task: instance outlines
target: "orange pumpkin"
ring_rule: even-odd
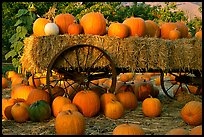
[[[35,82],[35,86],[38,87],[42,84],[41,83],[40,78],[36,77],[34,77],[34,81],[33,82],[33,77],[31,75],[28,79],[29,84],[30,86],[34,86],[34,84]]]
[[[24,82],[24,78],[21,76],[17,74],[15,76],[11,78],[12,84],[11,82],[11,87],[14,87],[16,85],[25,83]]]
[[[59,33],[62,34],[68,33],[68,28],[70,24],[74,23],[76,19],[75,18],[73,15],[68,13],[64,14],[60,13],[62,14],[57,15],[54,19],[54,23],[57,24],[58,28],[59,26]]]
[[[129,36],[129,30],[128,26],[127,26],[124,24],[118,22],[114,22],[112,23],[111,23],[108,29],[108,36],[113,36],[121,38],[124,38]]]
[[[82,33],[83,31],[83,29],[81,25],[77,23],[73,23],[69,25],[68,30],[68,34],[73,34],[77,35]]]
[[[17,102],[17,100],[12,98],[2,98],[2,118],[5,119],[9,119],[9,120],[13,119],[11,112],[11,109],[13,105]]]
[[[72,111],[78,111],[78,109],[76,105],[72,103],[66,103],[68,104],[64,104],[62,107],[60,112],[63,111],[71,110]]]
[[[49,105],[51,102],[51,98],[49,94],[49,93],[44,90],[40,89],[32,89],[29,94],[27,98],[26,103],[28,103],[30,105],[39,100],[43,100],[47,102]]]
[[[201,30],[197,32],[196,31],[195,36],[196,38],[202,41],[202,31]]]
[[[110,102],[106,104],[104,112],[105,116],[112,119],[117,119],[123,116],[124,112],[125,111],[123,106],[122,103],[118,102],[120,101],[115,100],[111,100]]]
[[[14,104],[11,109],[11,113],[13,118],[16,122],[21,123],[25,122],[29,119],[29,115],[28,108],[29,107],[28,104],[27,104],[24,102],[18,102]]]
[[[175,128],[173,129],[172,129],[165,134],[166,135],[189,135],[189,132],[183,128]]]
[[[161,32],[159,25],[153,21],[151,20],[147,20],[145,21],[146,29],[146,35],[150,37],[154,37],[159,38],[160,36],[160,30]]]
[[[8,87],[9,85],[8,80],[4,77],[2,77],[2,87],[3,89]]]
[[[114,128],[113,132],[111,133],[114,135],[145,135],[145,133],[143,129],[137,124],[131,124],[127,123],[125,124],[121,124]]]
[[[100,96],[100,107],[102,112],[104,112],[105,108],[107,103],[111,102],[113,100],[117,100],[116,96],[114,95],[116,94],[111,93],[107,92],[109,93],[105,93]]]
[[[95,116],[99,111],[100,109],[100,99],[98,95],[93,91],[89,90],[83,90],[79,92],[77,92],[77,93],[74,97],[72,103],[76,105],[78,108],[78,109],[84,116],[89,117]]]
[[[161,38],[165,39],[169,39],[169,34],[171,30],[174,30],[178,28],[178,27],[175,23],[169,22],[165,23],[164,22],[161,26]]]
[[[129,17],[131,18],[127,18],[123,21],[123,25],[124,24],[128,26],[130,31],[130,36],[138,36],[140,37],[145,36],[146,32],[146,27],[145,22],[142,18],[138,17]]]
[[[179,30],[175,29],[176,30],[171,30],[169,33],[169,39],[171,40],[175,40],[181,38],[181,32]]]
[[[202,135],[202,125],[198,125],[200,126],[195,126],[194,129],[193,127],[189,133],[189,135]]]
[[[160,100],[156,98],[146,98],[142,103],[142,111],[145,116],[150,117],[156,117],[160,115],[161,113],[162,108]]]
[[[38,20],[37,18],[33,24],[33,32],[34,36],[46,36],[44,29],[46,24],[51,22],[51,21],[45,18],[38,18]]]
[[[51,89],[51,93],[52,99],[56,98],[58,96],[63,96],[65,94],[65,90],[61,87],[59,86],[55,86],[55,87]],[[46,91],[49,93],[49,92],[47,89]]]
[[[184,107],[181,109],[180,114],[182,118],[186,123],[190,125],[197,126],[201,124],[202,124],[202,102],[196,101],[191,101],[187,103],[186,103]]]
[[[16,74],[17,74],[17,72],[10,70],[5,73],[7,79],[10,80],[11,80],[12,77]]]
[[[63,111],[58,114],[55,120],[55,125],[54,123],[55,130],[57,135],[83,135],[85,132],[85,119],[84,117],[80,112],[76,111],[66,110],[68,111]]]
[[[66,104],[70,104],[71,102],[71,100],[69,98],[61,96],[59,96],[55,98],[52,103],[52,111],[54,116],[56,117],[59,113],[60,112],[62,111],[62,107]]]
[[[102,14],[99,12],[92,12],[85,14],[80,20],[80,24],[83,28],[85,34],[101,35],[104,35],[106,32],[106,21],[103,15],[104,14]]]
[[[185,24],[184,22],[176,22],[177,27],[178,25],[178,30],[179,30],[181,34],[181,38],[187,38],[188,36],[188,28]]]

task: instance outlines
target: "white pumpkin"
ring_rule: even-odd
[[[52,35],[58,35],[59,33],[59,27],[54,23],[47,23],[45,26],[44,31],[47,36]]]

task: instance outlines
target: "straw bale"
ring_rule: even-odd
[[[67,35],[47,36],[38,37],[30,36],[24,40],[24,52],[21,61],[22,65],[27,71],[36,70],[45,70],[48,66],[52,59],[58,54],[65,48],[83,44],[92,45],[98,47],[102,49],[111,57],[115,64],[117,68],[123,68],[127,69],[131,72],[138,72],[144,68],[147,72],[149,69],[158,70],[160,69],[165,70],[172,70],[177,69],[183,71],[187,69],[190,70],[202,70],[202,43],[194,38],[188,39],[179,39],[174,41],[157,38],[138,37],[130,36],[132,37],[122,38],[110,37],[106,35],[104,36],[82,34],[78,35]],[[76,53],[72,52],[68,52],[70,53],[65,53],[64,57],[68,59],[68,61],[72,63],[72,66],[77,68],[78,66],[77,58]],[[79,64],[85,64],[86,60],[86,54],[88,53],[88,49],[84,48],[78,52],[79,58]],[[70,67],[66,61],[61,57],[56,60],[55,65],[57,68],[64,67]],[[89,58],[87,64],[91,64],[101,54],[96,50],[94,50]],[[106,58],[102,57],[100,61],[92,67],[105,67],[108,63]]]

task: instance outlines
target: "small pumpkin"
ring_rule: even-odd
[[[59,33],[59,27],[54,23],[47,23],[44,28],[44,31],[47,36],[54,35],[58,35]]]
[[[118,22],[114,22],[112,23],[111,23],[108,29],[108,36],[112,36],[121,38],[125,38],[129,36],[129,30],[128,26],[127,26],[124,24]]]
[[[202,31],[200,31],[202,30],[198,31],[195,33],[195,37],[200,40],[202,41]]]
[[[76,105],[81,113],[85,116],[87,117],[91,117],[94,116],[99,112],[100,108],[100,99],[98,95],[93,91],[89,90],[82,90],[78,92],[77,93],[74,97],[72,101],[72,103]]]
[[[178,28],[178,27],[175,23],[171,22],[165,22],[167,23],[163,23],[161,26],[161,38],[165,39],[169,39],[169,34],[171,30],[174,30]]]
[[[202,124],[202,102],[196,101],[191,101],[187,103],[186,103],[184,107],[181,109],[180,114],[181,118],[188,124],[190,125],[197,126],[201,124]]]
[[[160,36],[160,30],[161,32],[159,25],[155,22],[151,20],[147,20],[145,21],[146,29],[146,35],[150,37],[154,37],[159,38]]]
[[[156,117],[160,115],[162,110],[162,108],[160,100],[156,98],[146,98],[142,103],[142,111],[145,116],[150,117]]]
[[[173,31],[172,29],[169,33],[169,39],[171,40],[175,40],[181,38],[181,32],[179,30],[175,29]]]
[[[77,23],[73,23],[69,25],[68,30],[68,34],[72,34],[77,35],[83,33],[83,29],[81,25]]]
[[[72,14],[66,13],[64,14],[62,13],[58,15],[54,18],[54,22],[59,28],[59,33],[62,34],[68,33],[68,28],[70,24],[74,23],[76,19],[75,18]]]
[[[92,12],[85,14],[80,20],[80,24],[83,28],[85,34],[101,35],[104,35],[106,32],[106,21],[103,15],[104,14],[102,14],[99,12]]]
[[[50,106],[46,101],[42,100],[37,100],[37,101],[31,104],[28,109],[29,114],[31,122],[32,121],[37,122],[41,122],[45,120],[48,120],[51,116],[51,108]]]
[[[118,102],[120,101],[114,100],[112,100],[106,104],[104,112],[105,116],[112,119],[117,119],[123,116],[125,110],[122,104],[123,103]]]
[[[172,129],[165,134],[166,135],[189,135],[189,134],[188,130],[186,130],[183,128],[175,128],[173,129]]]
[[[28,104],[27,104],[24,102],[18,102],[14,104],[11,109],[11,113],[13,118],[16,122],[21,123],[25,122],[30,119],[29,118],[28,106],[29,108]]]
[[[189,135],[202,135],[202,125],[198,125],[200,126],[196,126],[190,130]]]
[[[107,92],[107,93],[102,94],[100,97],[100,107],[102,112],[104,112],[105,108],[107,103],[111,102],[113,100],[117,100],[116,96],[115,95],[115,94]]]
[[[41,83],[40,78],[36,77],[34,77],[34,81],[33,82],[33,77],[31,75],[28,79],[29,84],[30,86],[34,86],[34,84],[35,82],[35,86],[38,87],[42,84]]]
[[[57,135],[83,135],[85,131],[85,119],[84,117],[80,112],[76,111],[66,110],[68,111],[63,111],[58,114],[55,120],[55,125],[54,123],[55,130]]]
[[[34,36],[46,36],[44,29],[46,24],[51,22],[51,21],[45,18],[39,18],[35,20],[33,24],[33,32]]]
[[[137,124],[133,124],[128,123],[124,124],[121,124],[115,127],[112,133],[114,135],[145,135],[145,133],[143,129]]]
[[[4,89],[8,87],[9,85],[8,80],[4,77],[2,77],[2,88]]]

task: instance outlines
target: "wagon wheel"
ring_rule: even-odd
[[[75,94],[76,94],[78,90],[76,89],[88,89],[90,88],[90,84],[93,84],[99,86],[91,81],[96,80],[102,78],[112,78],[112,83],[109,89],[109,92],[114,92],[116,84],[116,80],[117,76],[115,65],[113,61],[109,55],[102,49],[101,48],[90,45],[76,45],[74,46],[66,47],[59,52],[51,61],[47,69],[46,82],[47,80],[47,87],[50,93],[51,93],[51,88],[56,86],[57,85],[64,85],[62,86],[67,94],[67,90],[71,87],[74,91],[72,93],[68,94],[69,98],[73,98]],[[77,87],[76,85],[77,82]]]
[[[165,94],[169,97],[173,99],[175,99],[176,94],[177,96],[178,89],[182,87],[186,87],[189,94],[190,93],[191,93],[189,86],[190,85],[196,86],[197,88],[197,93],[201,88],[202,82],[201,73],[199,71],[189,72],[180,73],[182,72],[177,73],[169,72],[168,72],[170,75],[170,77],[174,77],[173,79],[164,77],[164,73],[165,72],[161,71],[160,79],[161,83],[161,87]],[[173,89],[176,92],[174,93],[173,94]]]

